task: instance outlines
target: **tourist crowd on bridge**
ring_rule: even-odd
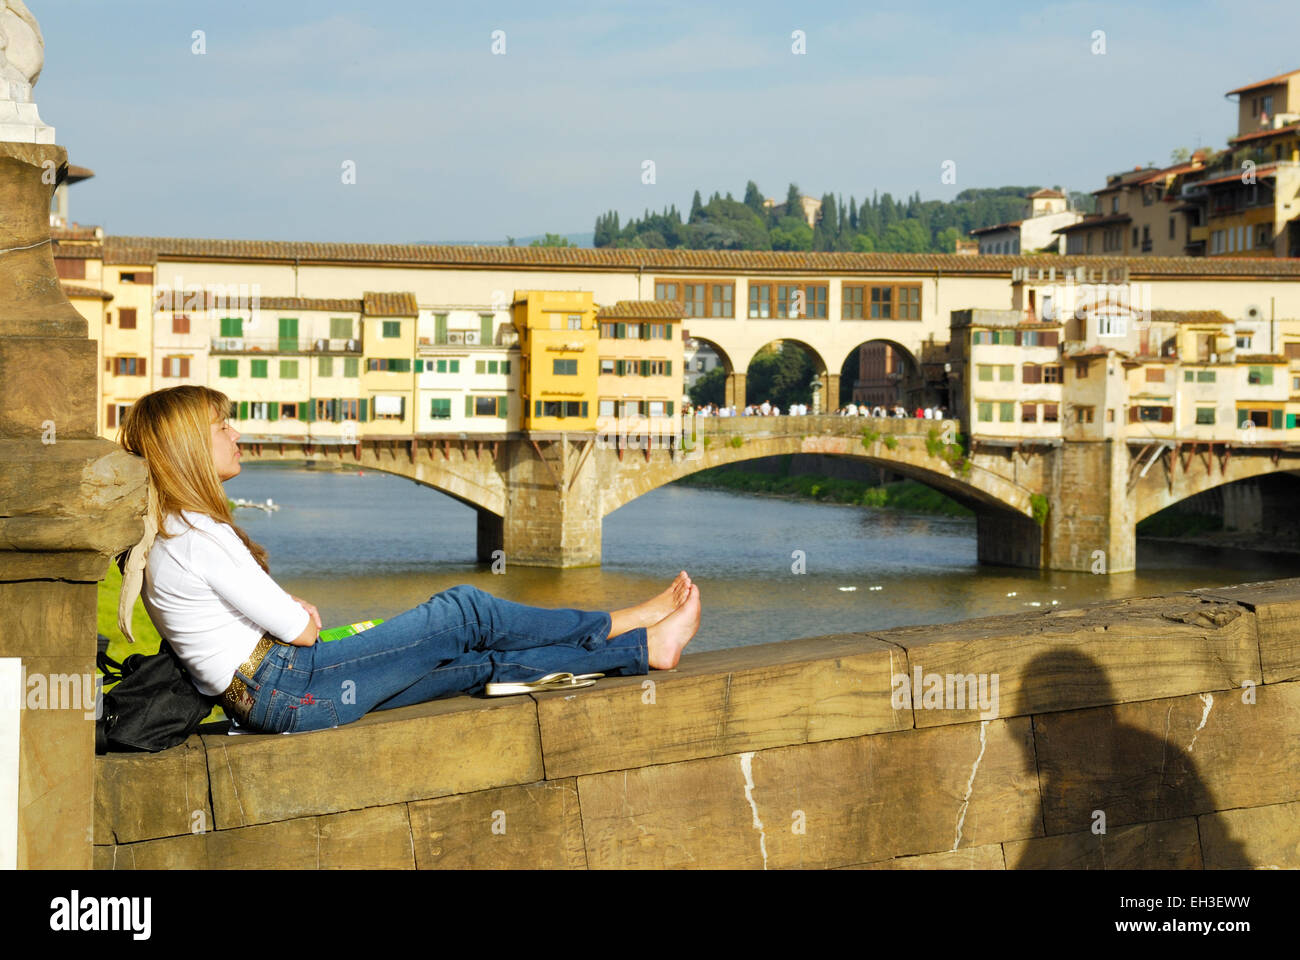
[[[761,404],[749,404],[738,412],[736,405],[704,404],[694,408],[689,404],[684,405],[683,414],[689,417],[692,413],[700,417],[777,416],[783,415],[780,406],[765,401]],[[858,416],[880,418],[909,418],[907,410],[899,404],[889,408],[879,405],[871,407],[864,403],[860,405],[851,402],[834,413],[839,416]],[[915,419],[943,420],[947,414],[943,407],[918,407],[915,411]],[[793,404],[784,415],[809,416],[808,404]]]

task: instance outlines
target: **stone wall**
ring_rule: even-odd
[[[94,839],[96,868],[213,867],[543,867],[1172,868],[1300,867],[1300,580],[1288,580],[926,627],[838,635],[684,656],[678,670],[604,681],[582,691],[496,699],[457,698],[375,713],[342,728],[302,734],[228,736],[218,728],[164,753],[97,758]],[[973,694],[958,679],[940,698],[929,676],[974,678]],[[922,678],[913,704],[902,703],[900,676],[916,677]]]

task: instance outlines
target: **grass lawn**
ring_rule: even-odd
[[[135,602],[131,623],[135,643],[129,643],[118,627],[117,612],[121,586],[122,576],[115,562],[110,562],[108,574],[99,584],[97,598],[97,612],[98,632],[110,638],[107,654],[114,660],[120,662],[127,656],[136,653],[151,655],[159,651],[161,639],[139,598]],[[225,715],[219,706],[214,709],[205,722],[226,720]]]

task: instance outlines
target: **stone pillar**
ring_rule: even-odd
[[[96,434],[98,403],[96,345],[88,336],[87,324],[65,297],[53,264],[48,215],[56,174],[66,175],[67,151],[50,143],[0,142],[0,606],[5,622],[0,634],[0,658],[20,658],[23,675],[19,729],[17,867],[90,869],[92,853],[97,582],[106,575],[110,558],[140,539],[146,498],[144,463]],[[0,819],[10,824],[13,810],[3,810]]]
[[[494,559],[493,552],[504,549],[504,518],[488,510],[476,507],[477,521],[477,560],[481,563],[491,563]]]
[[[821,383],[820,398],[820,412],[839,410],[839,396],[842,376],[838,373],[823,372],[819,377]]]
[[[595,434],[563,434],[553,440],[537,440],[537,450],[527,438],[509,446],[506,482],[506,514],[503,520],[503,539],[507,571],[510,564],[563,568],[600,565],[601,559],[601,501],[595,451],[583,458],[586,443],[595,443]],[[624,456],[642,456],[639,450],[628,450]]]
[[[979,562],[985,564],[1039,569],[1042,564],[1043,529],[1032,519],[1008,510],[981,509],[976,512],[977,526],[977,555]]]
[[[725,385],[724,405],[731,406],[736,406],[738,414],[746,404],[746,373],[732,372],[726,376]]]
[[[1126,492],[1130,458],[1124,441],[1107,439],[1100,441],[1067,441],[1056,451],[1044,542],[1045,565],[1050,569],[1100,573],[1130,572],[1136,568],[1136,541],[1135,498]]]
[[[1244,482],[1230,483],[1222,486],[1222,517],[1224,529],[1245,532],[1258,532],[1262,527],[1264,515],[1264,501],[1262,484],[1256,479]]]

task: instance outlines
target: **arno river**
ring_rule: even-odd
[[[271,573],[284,589],[317,605],[327,627],[371,617],[391,617],[458,583],[471,583],[502,598],[540,606],[609,609],[630,605],[662,589],[681,568],[700,585],[703,604],[702,628],[688,650],[697,651],[849,631],[861,631],[1075,605],[1097,600],[1300,575],[1300,557],[1139,541],[1137,573],[1102,576],[983,567],[977,563],[974,520],[903,515],[894,512],[668,486],[649,493],[604,519],[603,567],[564,571],[507,564],[503,575],[475,563],[475,514],[469,507],[406,479],[376,472],[317,471],[298,466],[251,464],[224,486],[230,498],[277,502],[277,513],[238,508],[235,519],[270,552]],[[806,573],[792,573],[793,552],[803,550]]]

